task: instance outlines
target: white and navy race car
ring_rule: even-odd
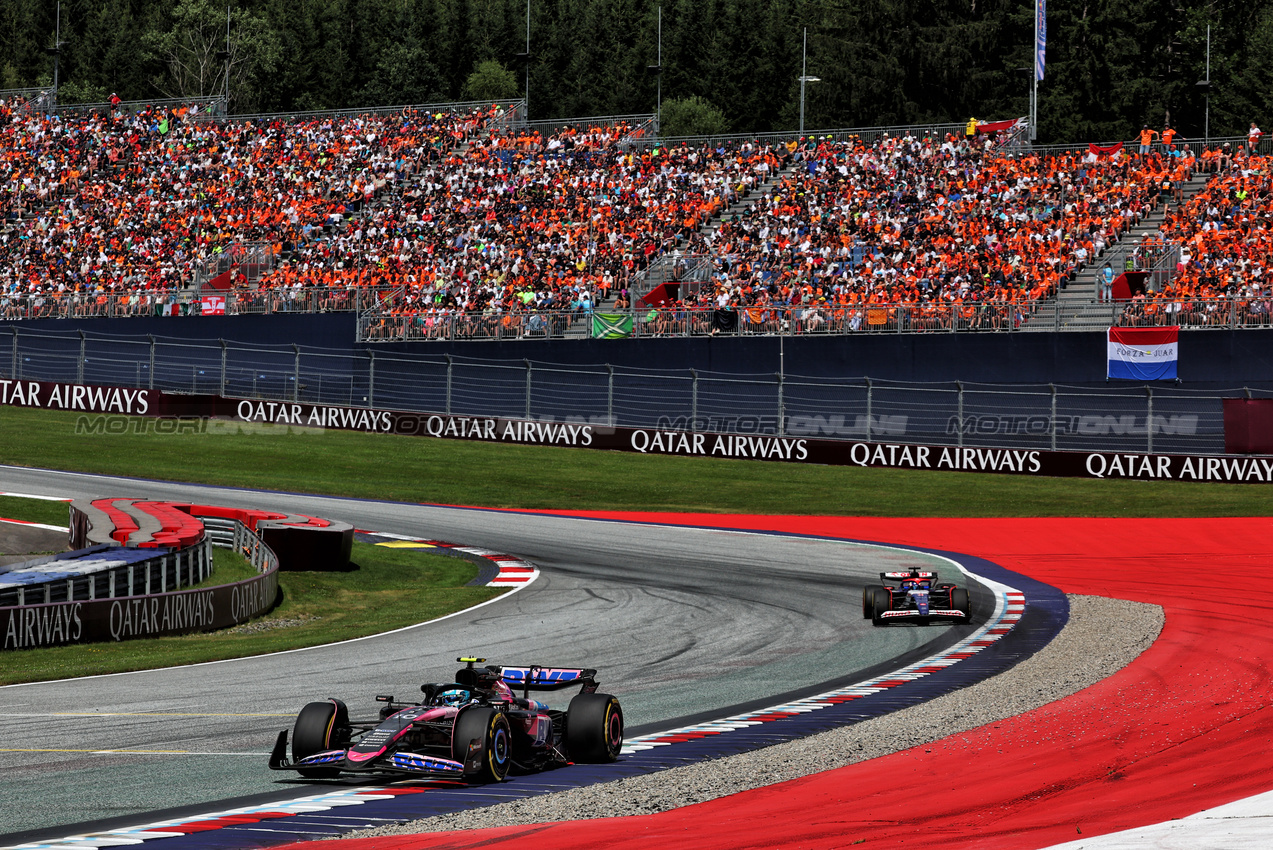
[[[472,783],[503,781],[513,768],[523,773],[571,763],[603,763],[617,760],[623,743],[623,715],[618,699],[612,695],[597,693],[596,670],[580,668],[474,666],[486,659],[461,657],[466,666],[457,672],[453,682],[422,684],[422,703],[398,703],[393,696],[376,696],[384,704],[375,720],[351,720],[345,703],[337,699],[308,703],[297,716],[288,760],[288,731],[280,731],[268,763],[271,769],[296,771],[306,778],[332,778],[347,774],[386,774],[455,779]],[[546,704],[530,698],[530,692],[556,690],[581,687],[565,711],[550,709]]]
[[[939,583],[938,573],[913,569],[908,571],[880,572],[883,584],[866,586],[863,592],[863,618],[872,620],[876,626],[893,621],[918,621],[926,623],[932,620],[953,620],[964,623],[970,622],[972,612],[968,590],[949,583]]]

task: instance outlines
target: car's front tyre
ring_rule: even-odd
[[[477,783],[501,782],[505,779],[512,765],[512,735],[507,717],[503,712],[489,706],[469,706],[460,711],[456,718],[452,733],[452,758],[466,766],[465,781]],[[481,748],[477,766],[471,767],[468,758],[469,746],[475,740],[479,740]]]
[[[341,748],[347,744],[349,739],[348,709],[341,700],[330,699],[323,702],[313,702],[306,705],[298,715],[292,737],[292,759],[297,761],[320,752]],[[338,768],[301,768],[298,772],[306,778],[332,778],[338,776],[340,772]]]
[[[971,610],[970,597],[967,589],[961,588],[955,588],[950,591],[951,605],[952,609],[959,610],[962,614],[962,622],[966,623],[971,622],[972,611]]]
[[[883,614],[892,609],[892,597],[890,592],[885,588],[881,587],[873,588],[872,599],[872,618],[873,625],[878,626],[884,622]]]

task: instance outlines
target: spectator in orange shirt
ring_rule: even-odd
[[[1144,125],[1142,130],[1139,135],[1139,154],[1146,155],[1150,153],[1154,137],[1160,135],[1155,131],[1151,130],[1148,125]]]

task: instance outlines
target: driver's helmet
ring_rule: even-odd
[[[436,696],[434,701],[436,705],[453,706],[460,706],[465,704],[471,700],[471,692],[466,689],[460,688],[453,688],[442,691]]]

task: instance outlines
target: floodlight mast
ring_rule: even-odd
[[[802,46],[802,71],[801,75],[798,79],[800,83],[800,99],[799,132],[803,136],[805,125],[805,87],[806,83],[812,83],[822,81],[819,77],[807,75],[807,26],[804,30]]]

